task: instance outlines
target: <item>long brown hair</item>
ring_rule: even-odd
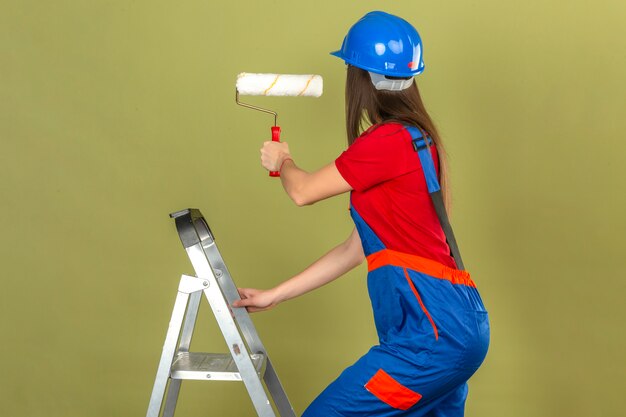
[[[376,90],[367,71],[348,64],[345,97],[346,129],[349,146],[365,129],[367,124],[376,125],[386,122],[396,122],[415,126],[432,139],[437,149],[439,162],[439,179],[445,206],[450,213],[450,198],[446,152],[436,127],[426,110],[415,82],[408,89],[397,91]]]

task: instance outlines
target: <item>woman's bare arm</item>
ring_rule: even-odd
[[[239,292],[242,299],[233,303],[233,307],[247,307],[250,312],[267,310],[282,302],[296,297],[318,288],[336,279],[352,269],[362,263],[365,258],[358,233],[355,228],[348,239],[331,250],[303,271],[288,280],[269,290],[261,290],[245,288],[240,288]]]
[[[283,163],[281,171],[281,178],[283,186],[288,195],[298,206],[309,205],[321,200],[352,190],[351,186],[346,182],[337,169],[333,162],[312,173],[309,173],[297,167],[293,160],[289,159]]]
[[[263,166],[270,171],[280,171],[282,184],[289,197],[299,206],[309,205],[332,196],[351,191],[352,187],[346,182],[337,169],[334,162],[329,164],[314,172],[310,173],[296,166],[291,157],[287,142],[278,142],[266,141],[261,150],[261,161]]]

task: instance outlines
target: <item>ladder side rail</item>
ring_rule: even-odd
[[[167,391],[165,403],[163,410],[162,417],[173,417],[177,403],[182,383],[182,379],[170,379],[170,384]]]
[[[219,271],[218,283],[227,302],[231,305],[235,301],[240,299],[239,293],[230,273],[227,268],[214,240],[209,244],[204,244],[203,247],[204,252],[213,270]],[[250,317],[250,315],[245,308],[233,308],[232,310],[236,321],[252,353],[262,353],[267,355],[266,350]]]
[[[178,352],[188,352],[191,342],[195,326],[200,304],[202,296],[202,291],[198,291],[191,294],[188,304],[187,311],[183,325],[178,350]]]
[[[295,412],[280,381],[267,352],[250,317],[250,315],[245,308],[234,308],[232,310],[236,321],[252,353],[263,353],[266,357],[266,370],[263,376],[266,385],[279,412],[282,417],[295,417]],[[235,284],[214,240],[205,241],[202,246],[207,259],[214,272],[218,272],[217,280],[223,294],[229,305],[240,298],[238,291]]]
[[[177,295],[162,351],[161,358],[158,367],[154,385],[149,404],[147,417],[158,417],[159,415],[163,399],[170,373],[172,362],[177,349],[177,345],[185,312],[188,302],[189,294],[179,291]],[[181,282],[185,279],[183,275]]]
[[[266,385],[272,397],[281,417],[296,417],[295,412],[279,379],[277,374],[269,357],[267,357],[266,370],[265,369],[264,380]]]
[[[199,241],[211,268],[216,275],[219,284],[223,294],[230,306],[236,300],[240,299],[237,289],[217,247],[214,236],[211,231],[209,226],[202,214],[196,209],[188,209],[177,213],[176,223],[179,234],[185,248],[195,246]],[[236,322],[240,329],[248,346],[253,353],[260,353],[267,355],[266,351],[246,310],[247,309],[232,309]]]
[[[175,219],[176,228],[184,248],[188,253],[188,247],[199,242],[204,238],[213,238],[206,222],[201,223],[206,226],[206,230],[199,232],[198,227],[194,224],[194,220],[203,219],[202,215],[198,209],[186,209],[169,215]],[[193,334],[202,294],[198,291],[191,294],[181,336],[178,352],[188,352]]]
[[[210,305],[219,327],[225,339],[232,357],[237,367],[259,417],[275,417],[275,413],[259,376],[233,317],[230,306],[226,301],[211,267],[202,248],[202,243],[197,244],[186,249],[198,277],[209,281],[209,286],[203,290]]]
[[[178,346],[178,348],[175,353],[188,352],[192,338],[202,295],[202,291],[196,291],[191,294],[189,299]],[[165,417],[172,417],[174,413],[182,383],[182,379],[171,379],[167,391],[162,416]]]

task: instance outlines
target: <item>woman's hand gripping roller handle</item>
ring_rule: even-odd
[[[272,126],[271,129],[272,137],[272,141],[276,142],[280,142],[280,138],[281,128],[278,126]],[[280,172],[278,171],[270,171],[269,174],[270,177],[280,177]]]
[[[243,106],[267,113],[273,114],[275,118],[275,125],[271,128],[272,136],[272,141],[280,142],[280,127],[276,126],[277,116],[276,112],[248,104],[239,101],[239,95],[287,96],[297,96],[320,97],[323,91],[323,80],[321,76],[312,74],[302,75],[241,73],[237,76],[236,91],[236,103]],[[270,177],[280,177],[279,172],[269,172]]]

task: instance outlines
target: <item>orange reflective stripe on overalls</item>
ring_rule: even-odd
[[[383,266],[390,265],[405,268],[424,273],[437,278],[448,280],[454,284],[465,285],[476,288],[476,286],[470,277],[470,274],[466,271],[454,269],[435,261],[415,255],[409,254],[388,249],[384,249],[367,256],[368,270],[372,271]]]

